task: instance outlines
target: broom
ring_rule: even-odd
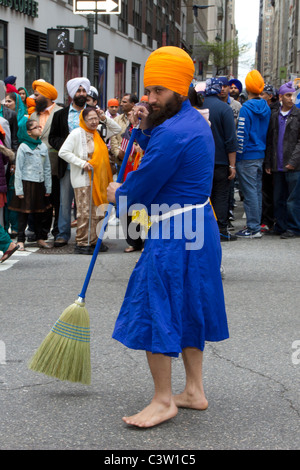
[[[91,383],[90,338],[90,328],[89,315],[85,305],[85,295],[101,245],[104,234],[114,205],[110,203],[107,210],[88,270],[82,289],[77,300],[67,308],[66,308],[52,328],[28,364],[29,369],[52,376],[64,381],[77,382],[87,385]],[[118,184],[122,182],[128,158],[139,126],[133,128],[117,180]]]

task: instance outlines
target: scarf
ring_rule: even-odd
[[[19,126],[23,119],[26,114],[26,110],[23,102],[19,94],[15,93],[16,98],[16,102],[15,111],[17,115],[17,118],[18,124]]]
[[[109,156],[107,147],[97,130],[93,131],[87,128],[81,112],[79,119],[79,124],[82,129],[86,132],[93,134],[94,146],[94,151],[91,158],[88,162],[93,166],[94,170],[93,192],[92,194],[94,203],[97,207],[102,204],[106,204],[108,203],[106,191],[109,183],[113,181],[112,173],[109,160]],[[91,172],[89,172],[90,180],[91,178]]]
[[[31,150],[34,150],[38,145],[42,144],[41,138],[35,139],[28,135],[26,127],[26,121],[22,123],[18,130],[18,134],[17,132],[19,142],[21,143],[25,143]]]

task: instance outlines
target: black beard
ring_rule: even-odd
[[[239,92],[230,92],[230,96],[236,100],[237,100],[239,96]]]
[[[150,104],[149,107],[148,124],[149,128],[152,127],[156,127],[162,124],[165,120],[169,119],[179,112],[182,106],[182,99],[179,94],[174,92],[174,96],[167,102],[165,106],[158,111],[154,111]]]
[[[47,107],[47,105],[48,103],[46,98],[44,97],[42,98],[41,98],[37,101],[36,102],[36,112],[39,113],[43,112]]]
[[[83,108],[85,106],[87,98],[84,96],[77,96],[79,97],[74,97],[73,101],[77,107]]]

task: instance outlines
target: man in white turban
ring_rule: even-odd
[[[68,93],[72,100],[75,98],[77,93],[81,86],[86,92],[86,94],[88,94],[90,89],[90,82],[87,78],[83,77],[78,77],[72,79],[68,81],[66,86],[67,88]]]
[[[54,114],[49,135],[49,143],[51,147],[58,151],[71,131],[79,126],[79,115],[86,105],[87,95],[90,89],[90,81],[84,77],[77,77],[68,81],[66,85],[67,91],[72,101],[70,105],[58,111]],[[70,179],[70,169],[68,163],[58,157],[58,176],[60,180],[60,202],[58,222],[58,233],[55,238],[54,247],[61,247],[67,244],[71,236],[71,209],[74,196],[74,191]]]

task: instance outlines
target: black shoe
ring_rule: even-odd
[[[54,243],[54,247],[62,247],[68,244],[68,242],[62,238],[59,238],[55,240]]]
[[[100,250],[98,251],[103,252],[109,251],[107,250],[109,249],[108,246],[102,243],[100,247]]]
[[[300,234],[297,234],[289,230],[286,231],[280,235],[280,238],[283,239],[295,238],[300,236]]]
[[[279,231],[278,231],[274,229],[270,229],[270,230],[263,233],[266,235],[280,236],[284,233]]]
[[[99,252],[104,252],[108,251],[109,248],[102,242],[100,247]],[[97,245],[93,245],[91,246],[93,250],[94,252],[94,250],[96,246]]]
[[[27,237],[27,241],[29,242],[33,242],[37,241],[37,238],[35,234],[32,235]]]
[[[94,250],[93,247],[89,246],[81,246],[75,245],[74,252],[74,254],[81,254],[88,255],[92,255]]]
[[[220,238],[221,242],[226,241],[236,241],[237,239],[236,235],[232,234],[228,232],[220,232]]]

